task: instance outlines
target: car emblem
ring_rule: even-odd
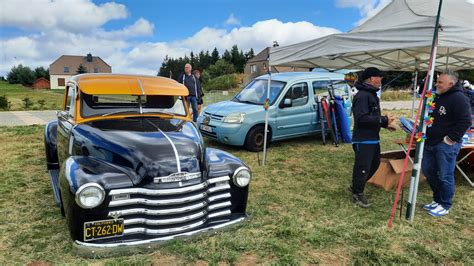
[[[161,183],[176,182],[180,182],[185,181],[196,178],[200,178],[201,177],[201,173],[199,172],[192,173],[184,172],[177,172],[179,173],[174,173],[168,176],[160,177],[155,177],[154,179],[154,183]]]
[[[205,116],[202,122],[203,125],[208,125],[210,121],[210,116]]]
[[[120,218],[118,217],[120,217],[122,213],[119,211],[114,211],[109,213],[109,217],[111,217],[115,219],[116,220]]]

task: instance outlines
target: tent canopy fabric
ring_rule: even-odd
[[[332,70],[347,69],[361,69],[372,66],[385,70],[406,71],[427,70],[439,0],[394,0],[374,16],[349,32],[330,35],[316,39],[287,46],[270,48],[270,65],[287,66],[310,68],[323,68]],[[452,69],[474,69],[474,5],[472,0],[443,0],[440,21],[440,29],[438,43],[438,51],[436,66],[437,70],[443,70],[448,67]]]

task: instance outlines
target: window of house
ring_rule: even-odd
[[[69,73],[69,67],[64,67],[64,73]]]
[[[99,68],[97,67],[94,68],[94,73],[99,73]]]
[[[58,83],[58,86],[65,86],[65,79],[63,78],[59,78],[57,79]]]
[[[257,71],[257,65],[253,64],[255,65],[251,65],[251,73],[256,73]]]
[[[287,98],[292,100],[292,107],[301,106],[305,105],[308,101],[308,84],[305,82],[300,82],[302,83],[297,83],[291,86],[284,98],[284,99],[288,99]]]

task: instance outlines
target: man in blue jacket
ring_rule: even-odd
[[[427,129],[422,162],[422,170],[433,192],[433,202],[422,207],[431,215],[438,217],[447,215],[452,205],[452,201],[454,194],[454,175],[456,159],[462,144],[462,137],[471,125],[471,110],[469,100],[464,94],[456,72],[446,71],[439,76],[436,83],[435,109],[432,114],[434,120],[432,126]]]
[[[196,122],[199,114],[198,111],[198,103],[200,102],[200,98],[202,94],[202,90],[201,85],[198,78],[195,77],[192,73],[192,68],[191,64],[187,63],[186,65],[185,63],[185,73],[179,76],[178,78],[178,82],[181,83],[186,86],[189,92],[189,97],[188,95],[187,100],[188,106],[192,106],[193,117],[193,121]]]
[[[377,170],[380,164],[380,153],[379,134],[381,127],[391,130],[395,130],[395,126],[393,125],[394,117],[381,116],[379,99],[376,92],[379,91],[382,84],[383,73],[378,69],[374,67],[366,68],[355,85],[358,91],[354,97],[352,109],[354,117],[354,125],[352,139],[355,156],[352,179],[352,185],[349,189],[352,193],[352,201],[361,207],[366,208],[370,205],[363,193],[366,183],[373,175]]]

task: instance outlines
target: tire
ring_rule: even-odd
[[[247,150],[255,152],[261,151],[263,150],[264,142],[264,127],[263,125],[260,125],[253,127],[249,132],[246,137],[244,145]],[[267,135],[267,146],[271,138],[271,131],[270,129]]]

